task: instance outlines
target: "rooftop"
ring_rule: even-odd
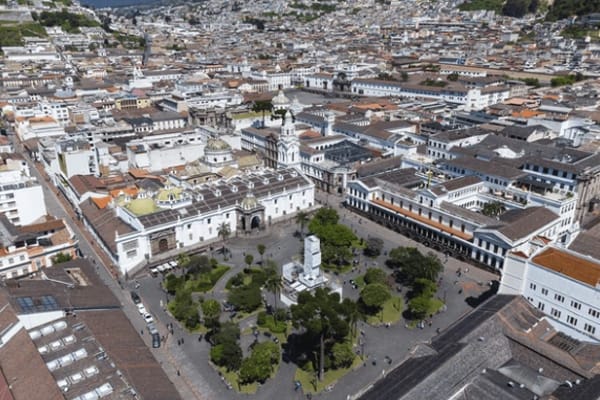
[[[533,258],[533,262],[541,266],[567,276],[573,279],[596,288],[600,283],[600,264],[588,258],[577,256],[569,252],[555,248],[550,247]]]

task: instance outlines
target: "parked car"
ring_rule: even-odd
[[[144,304],[140,303],[137,305],[138,310],[141,315],[145,315],[147,312],[146,308],[145,308]]]
[[[132,300],[135,304],[139,304],[141,303],[141,299],[139,295],[134,291],[131,291],[131,296]]]
[[[149,313],[145,313],[143,317],[146,323],[149,324],[154,322],[154,320],[151,314]]]
[[[152,336],[152,347],[155,348],[159,348],[161,344],[161,339],[159,334],[157,333],[153,333]]]
[[[158,331],[156,325],[154,322],[152,322],[147,325],[148,332],[152,335],[159,332]]]

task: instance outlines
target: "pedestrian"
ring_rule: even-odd
[[[462,294],[463,290],[462,287],[460,290],[459,288],[458,294]]]
[[[141,335],[143,335],[143,329],[141,329],[140,332]]]
[[[177,376],[180,376],[180,370],[177,370]]]
[[[184,338],[182,338],[181,341],[182,344],[184,344]]]

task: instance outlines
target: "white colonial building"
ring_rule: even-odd
[[[18,226],[30,224],[39,219],[47,214],[42,187],[35,179],[30,177],[28,169],[15,168],[0,171],[0,213],[5,215],[11,223]]]
[[[434,83],[429,85],[418,83],[391,81],[375,79],[354,79],[351,83],[351,92],[358,95],[385,97],[391,96],[409,98],[420,98],[444,101],[453,104],[462,105],[464,110],[468,111],[477,110],[502,102],[510,97],[510,88],[506,86],[492,86],[481,88],[470,88],[457,83],[448,83],[442,80],[439,86]]]
[[[540,205],[525,204],[507,191],[501,193],[487,181],[476,176],[465,176],[439,183],[432,183],[432,176],[409,168],[387,173],[365,177],[349,182],[345,204],[373,219],[433,247],[450,253],[462,258],[468,258],[496,269],[503,269],[505,255],[511,251],[523,251],[528,253],[531,240],[537,238],[544,242],[570,241],[573,233],[571,223],[565,224],[574,215],[575,199],[565,196],[555,198],[557,205],[553,212],[548,206],[543,196],[539,195]],[[497,218],[484,215],[481,211],[487,203],[498,203],[504,210]]]
[[[80,205],[86,223],[101,245],[124,273],[155,259],[169,255],[171,251],[196,246],[205,246],[219,238],[219,230],[225,223],[233,234],[264,228],[274,222],[291,218],[299,211],[314,208],[314,183],[293,168],[274,171],[256,172],[196,185],[187,189],[170,185],[156,191],[141,190],[134,199],[124,195],[105,207],[100,207],[91,199]]]
[[[555,247],[551,246],[540,246],[537,251],[529,256],[521,252],[512,252],[507,255],[504,267],[500,289],[500,293],[522,295],[533,305],[548,315],[556,328],[561,331],[565,331],[571,336],[580,340],[600,342],[600,263],[595,259],[564,249]]]

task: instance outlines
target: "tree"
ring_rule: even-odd
[[[230,371],[239,369],[242,361],[242,351],[239,345],[238,341],[240,337],[240,330],[238,325],[230,322],[219,325],[217,330],[210,335],[210,340],[213,345],[211,349],[211,360],[217,365],[226,367]]]
[[[399,269],[410,285],[416,278],[426,278],[432,281],[437,281],[438,274],[444,269],[442,264],[435,254],[429,252],[426,256],[422,254],[415,247],[399,247],[390,251],[389,257],[386,263],[390,268]]]
[[[384,303],[391,298],[391,295],[388,287],[383,284],[379,283],[373,283],[369,284],[363,288],[360,294],[360,298],[363,303],[370,309],[376,312],[381,310]]]
[[[405,71],[402,71],[400,75],[403,82],[407,82],[409,78],[409,74]]]
[[[337,224],[339,220],[339,216],[336,210],[330,207],[323,207],[316,212],[311,221],[309,225],[309,230],[313,231],[311,227],[313,224],[324,225],[333,225]]]
[[[459,74],[457,73],[452,73],[447,76],[447,80],[450,81],[454,82],[458,81],[459,77]]]
[[[312,344],[319,351],[318,364],[318,376],[321,381],[323,378],[325,363],[325,349],[326,345],[340,341],[348,335],[349,331],[349,325],[346,317],[343,313],[345,311],[340,300],[339,294],[329,292],[329,290],[324,288],[317,288],[313,293],[306,291],[300,293],[297,300],[298,304],[291,306],[292,322],[297,329],[302,328]]]
[[[178,254],[177,258],[177,262],[178,266],[185,268],[187,265],[190,261],[190,258],[188,254],[184,252],[182,252]]]
[[[221,312],[221,308],[219,302],[213,299],[208,299],[201,303],[202,312],[206,326],[210,328],[215,326],[215,322],[218,322],[219,317]]]
[[[409,301],[409,310],[415,319],[422,319],[426,317],[429,311],[431,304],[432,299],[429,297],[421,295],[413,298]]]
[[[277,303],[281,287],[281,278],[276,269],[272,268],[267,271],[267,275],[268,277],[264,285],[265,289],[274,294],[275,299],[274,304],[275,309],[277,309]]]
[[[419,278],[414,281],[412,286],[414,295],[414,297],[421,296],[432,298],[437,291],[437,287],[436,283],[428,279],[424,278]]]
[[[249,268],[252,264],[254,260],[254,256],[251,254],[246,254],[244,259],[246,264],[247,264]]]
[[[333,263],[341,265],[352,257],[351,249],[353,242],[357,240],[356,236],[349,227],[338,223],[339,217],[336,211],[331,208],[325,207],[316,212],[309,225],[309,231],[319,237],[321,243],[322,260],[324,264],[329,264]]]
[[[350,366],[353,362],[356,356],[351,347],[348,343],[344,342],[345,343],[335,343],[332,348],[333,366],[336,368],[346,368]]]
[[[261,265],[264,261],[264,257],[263,256],[266,250],[266,246],[263,244],[258,244],[257,247],[257,251],[261,257]]]
[[[271,112],[273,108],[272,102],[269,100],[258,100],[256,101],[255,101],[252,107],[252,111],[257,112],[262,112],[262,125],[264,128],[265,124],[265,115],[266,111]]]
[[[51,257],[52,263],[54,264],[58,264],[70,261],[73,259],[72,255],[68,253],[64,253],[60,252],[53,257]]]
[[[224,255],[225,255],[226,248],[225,247],[226,241],[229,237],[231,233],[231,231],[229,223],[224,222],[223,221],[218,228],[218,235],[221,237],[223,244],[222,250]]]
[[[270,375],[279,361],[279,346],[271,341],[266,341],[255,345],[250,356],[242,361],[239,374],[240,381],[241,383],[264,382]]]
[[[296,215],[295,222],[299,225],[300,229],[300,233],[303,238],[304,235],[304,228],[309,221],[309,217],[307,213],[303,211],[299,211]]]
[[[372,237],[366,240],[366,246],[363,252],[365,256],[372,257],[376,257],[380,255],[384,245],[383,239]]]
[[[261,291],[259,286],[255,284],[249,284],[234,288],[229,293],[228,298],[228,302],[233,305],[237,309],[246,312],[251,312],[259,308],[262,303]]]
[[[369,284],[376,283],[385,284],[387,280],[387,274],[382,270],[378,268],[368,268],[364,276],[364,279],[365,283]]]
[[[483,207],[481,212],[485,215],[491,217],[497,217],[506,211],[506,207],[500,202],[498,201],[494,201],[492,202],[486,203]]]

